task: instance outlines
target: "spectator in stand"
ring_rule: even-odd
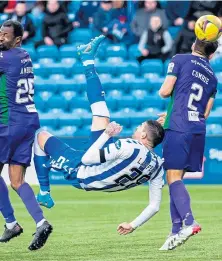
[[[18,2],[15,8],[15,10],[14,14],[11,15],[10,19],[15,21],[19,21],[22,25],[24,29],[23,38],[23,44],[27,43],[28,40],[35,36],[35,28],[34,24],[32,20],[27,13],[26,5],[25,1],[20,1],[22,2]]]
[[[110,22],[112,21],[114,17],[113,16],[112,1],[101,1],[100,6],[97,12],[95,14],[94,12],[93,21],[93,28],[105,34],[107,34],[109,29],[108,27]]]
[[[76,14],[75,21],[73,22],[73,26],[76,28],[80,27],[83,28],[88,28],[91,23],[92,23],[92,19],[93,15],[97,10],[99,6],[99,3],[96,1],[82,1],[79,9],[77,13]]]
[[[194,31],[196,17],[192,17],[191,20],[185,22],[185,26],[180,32],[177,37],[175,41],[174,47],[172,53],[172,55],[175,55],[177,53],[190,53],[191,51],[192,44],[194,43],[196,37]]]
[[[140,9],[138,9],[135,15],[131,24],[131,27],[133,34],[139,38],[146,29],[147,31],[147,25],[150,25],[150,17],[153,16],[159,16],[162,22],[162,26],[165,30],[168,26],[168,21],[165,12],[165,10],[160,10],[162,9],[157,8],[157,1],[153,1],[147,0],[145,1],[144,2],[144,8]]]
[[[114,17],[127,16],[127,6],[128,2],[127,1],[117,0],[113,0],[112,3],[113,11],[113,15]]]
[[[154,58],[161,58],[163,61],[167,59],[173,45],[173,41],[170,34],[169,33],[165,28],[164,30],[162,19],[158,16],[152,16],[150,19],[150,23],[148,27],[149,28],[145,30],[141,36],[139,44],[139,49],[142,54],[143,55],[138,58],[139,63],[145,59]]]
[[[44,15],[44,13],[46,9],[47,2],[42,0],[37,0],[35,3],[35,5],[31,12],[33,16],[37,19],[42,20]]]
[[[4,13],[4,11],[7,5],[8,5],[8,1],[0,1],[0,13]]]
[[[129,23],[127,21],[127,17],[123,15],[120,15],[118,18],[111,21],[108,26],[108,32],[107,34],[110,39],[115,43],[123,42],[124,43],[128,45],[131,44],[132,40],[132,34],[131,32]]]
[[[170,25],[177,26],[179,26],[183,25],[185,19],[189,11],[191,2],[189,1],[167,1],[166,9],[166,13],[167,17],[169,20]]]
[[[7,3],[7,4],[5,8],[4,9],[4,13],[9,14],[13,13],[15,9],[16,4],[16,0],[10,0],[5,2]],[[0,2],[4,2],[5,1],[0,1]]]
[[[217,15],[219,6],[221,6],[221,2],[219,1],[212,1],[207,0],[203,0],[199,1],[191,1],[191,4],[189,12],[186,19],[190,21],[194,16],[198,18],[203,15],[209,14],[213,14]]]
[[[60,46],[68,42],[67,41],[68,34],[72,29],[73,27],[68,18],[64,10],[60,5],[58,1],[54,0],[49,0],[47,4],[47,7],[46,14],[43,20],[43,25],[42,32],[43,40],[40,41],[35,44],[35,48],[41,45],[55,45]]]

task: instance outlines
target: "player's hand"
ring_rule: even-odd
[[[123,222],[125,223],[120,224],[117,229],[118,233],[121,235],[126,235],[133,232],[135,229],[133,228],[132,227],[129,223]]]
[[[163,126],[165,122],[167,114],[168,113],[163,112],[165,113],[158,114],[159,118],[157,119],[157,123],[158,122]]]
[[[148,56],[149,55],[149,51],[147,49],[143,49],[141,52],[143,56]]]
[[[105,133],[111,137],[118,135],[122,130],[123,127],[114,121],[112,122],[110,122],[107,127],[105,131]]]

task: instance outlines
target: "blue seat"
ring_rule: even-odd
[[[222,68],[221,70],[222,66],[222,57],[218,57],[212,60],[211,61],[210,63],[212,68],[214,72],[221,72]]]
[[[117,108],[119,109],[126,108],[130,108],[139,109],[139,100],[138,100],[134,97],[131,95],[124,95],[122,98],[117,100]]]
[[[41,46],[37,48],[37,54],[39,58],[53,58],[54,60],[58,60],[59,56],[59,52],[57,46],[53,45],[54,46],[50,46],[44,45],[45,46]]]
[[[61,59],[61,63],[66,64],[72,65],[73,66],[77,63],[77,59],[76,58],[72,58],[66,57],[68,58],[63,58]]]
[[[125,46],[126,45],[120,44],[117,44],[113,45],[108,45],[106,51],[106,57],[118,57],[127,58],[127,50]]]
[[[161,98],[156,95],[149,95],[145,97],[143,98],[145,99],[140,99],[139,102],[139,109],[142,110],[146,109],[147,108],[156,108],[161,110],[165,109],[165,103]]]
[[[150,91],[154,92],[154,93],[159,91],[159,90],[161,87],[163,83],[165,78],[161,77],[160,77],[157,79],[150,80]]]
[[[170,62],[170,59],[169,59],[165,61],[163,65],[163,75],[165,76],[167,74],[168,66]]]
[[[75,108],[80,108],[90,111],[90,106],[89,102],[85,97],[83,98],[81,97],[77,99],[74,96],[74,98],[70,100],[69,105],[70,110],[77,109]]]
[[[92,127],[89,125],[87,125],[81,128],[76,131],[75,136],[86,138],[89,138],[91,132],[90,128]]]
[[[112,78],[112,80],[110,81],[106,81],[108,82],[103,83],[103,87],[106,92],[110,92],[108,91],[117,89],[121,90],[127,90],[129,84],[124,82],[125,81],[121,78]]]
[[[52,79],[44,79],[40,77],[39,77],[35,79],[35,92],[41,92],[46,91],[54,93],[58,92],[57,91],[57,87],[56,82],[51,80]]]
[[[142,55],[138,48],[138,44],[134,44],[129,47],[129,52],[128,50],[129,54],[129,59],[135,60],[136,58]]]
[[[87,84],[86,83],[86,79],[84,74],[77,74],[76,76],[75,74],[73,78],[72,78],[75,82],[75,88],[80,92],[84,92],[86,89]]]
[[[64,126],[75,126],[80,127],[82,124],[82,119],[77,115],[73,113],[61,113],[59,116],[58,120],[60,128]]]
[[[46,103],[39,95],[35,95],[34,97],[34,101],[37,109],[38,111],[42,111],[42,112],[46,111]]]
[[[180,26],[170,26],[168,29],[169,32],[172,38],[175,39],[180,31],[182,27]]]
[[[105,61],[102,62],[96,62],[96,69],[99,74],[110,73],[112,74],[113,72],[114,71],[112,66],[109,65],[111,64]]]
[[[137,100],[144,99],[148,94],[146,90],[140,90],[142,89],[138,90],[135,90],[131,92],[131,95],[137,99]]]
[[[56,62],[52,64],[45,64],[43,67],[43,68],[45,71],[44,75],[59,74],[63,74],[68,77],[72,74],[73,64],[58,62]]]
[[[92,37],[92,33],[90,29],[74,29],[69,35],[69,41],[70,43],[77,42],[88,43]]]
[[[51,128],[56,129],[58,126],[58,122],[54,114],[50,112],[46,113],[43,114],[42,112],[39,116],[40,118],[40,125],[46,126],[50,126]]]
[[[62,97],[58,95],[55,95],[51,97],[47,102],[47,108],[50,109],[58,108],[58,109],[62,108],[63,110],[67,110],[68,106],[68,102]]]
[[[71,73],[74,74],[84,74],[85,71],[83,65],[79,62],[78,61],[73,65]]]
[[[131,125],[137,126],[144,122],[148,120],[154,120],[158,118],[158,114],[162,111],[155,108],[147,108],[149,109],[144,109],[141,111],[136,111],[131,113],[130,120]]]
[[[132,73],[136,75],[138,75],[140,72],[140,67],[138,62],[136,61],[126,61],[122,63],[117,64],[115,69],[116,69],[115,75],[119,75],[127,73]]]
[[[222,72],[218,72],[220,73],[216,73],[216,76],[219,82],[222,82]]]
[[[70,101],[72,98],[77,97],[77,92],[70,90],[72,91],[61,91],[60,89],[60,94],[68,101]]]
[[[36,61],[37,57],[37,55],[34,47],[30,46],[23,46],[23,47],[29,54],[32,60],[32,61]]]
[[[72,44],[69,44],[61,46],[59,50],[60,52],[60,57],[63,58],[73,58],[77,57],[77,46]]]
[[[216,98],[214,102],[213,108],[222,107],[222,97],[220,97],[218,96],[220,95],[216,96]]]
[[[163,65],[161,60],[159,59],[151,59],[147,60],[144,60],[141,64],[141,74],[148,73],[156,73],[160,75],[162,75],[163,71]]]
[[[126,126],[125,128],[125,125],[122,131],[119,136],[121,137],[119,138],[123,137],[126,138],[127,137],[131,137],[133,133],[135,130],[136,129],[134,129],[130,126],[131,127]]]
[[[81,119],[82,123],[82,126],[89,125],[92,123],[92,113],[85,109],[79,108],[76,109],[76,108],[72,110],[71,113],[80,119]]]
[[[43,92],[39,92],[38,95],[39,96],[40,96],[43,101],[47,101],[49,98],[53,96],[53,92],[45,91],[41,91]]]
[[[121,125],[123,125],[125,129],[130,127],[130,114],[131,114],[133,110],[132,110],[128,108],[124,108],[117,111],[118,112],[113,112],[111,116],[111,120],[114,121],[115,121]]]
[[[61,128],[53,131],[53,135],[60,137],[73,137],[75,134],[77,130],[77,127],[73,126],[64,126]]]
[[[206,128],[206,132],[209,136],[209,134],[218,135],[220,134],[221,136],[222,132],[222,125],[220,124],[207,124]]]
[[[149,80],[145,78],[136,78],[130,82],[129,87],[129,91],[136,90],[144,90],[148,92],[151,92],[152,88],[151,83],[150,85],[150,80]]]

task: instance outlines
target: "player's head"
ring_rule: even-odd
[[[164,135],[164,130],[162,126],[156,121],[152,120],[148,120],[139,125],[133,135],[133,138],[139,141],[145,145],[145,146],[150,148],[154,148],[163,141]]]
[[[21,1],[17,3],[15,9],[16,14],[19,16],[24,16],[26,13],[26,5],[25,1]]]
[[[0,50],[8,50],[12,48],[20,46],[22,41],[23,31],[24,31],[22,25],[17,21],[8,20],[4,22],[0,29]]]
[[[210,60],[212,58],[218,47],[218,41],[212,42],[205,42],[201,41],[198,39],[196,39],[196,40],[192,47],[192,51],[199,54],[204,56]]]

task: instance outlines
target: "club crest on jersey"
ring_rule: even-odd
[[[120,140],[117,140],[115,143],[115,147],[119,150],[121,148],[121,144]]]
[[[167,73],[172,73],[173,72],[174,64],[172,61],[170,64],[169,62]]]

